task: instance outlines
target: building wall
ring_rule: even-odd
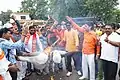
[[[30,14],[13,14],[11,15],[15,15],[17,20],[31,20],[30,16],[28,15]],[[20,18],[23,17],[24,18],[25,16],[25,19]]]

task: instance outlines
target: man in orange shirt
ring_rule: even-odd
[[[82,66],[83,76],[78,79],[83,79],[88,78],[88,68],[89,66],[90,74],[90,80],[95,80],[95,53],[96,51],[95,51],[97,44],[97,40],[98,42],[96,34],[90,29],[92,27],[90,27],[86,24],[81,27],[78,26],[72,19],[73,18],[71,18],[67,16],[68,17],[66,17],[69,22],[73,25],[73,27],[79,31],[84,33],[84,38],[83,45],[82,54],[83,52],[82,57]],[[99,55],[99,49],[97,46],[97,52],[96,55]]]
[[[68,53],[67,56],[67,67],[66,65],[68,72],[66,75],[69,77],[72,73],[71,59],[73,57],[74,62],[76,70],[77,70],[78,75],[81,75],[80,68],[80,64],[79,66],[80,62],[80,57],[78,52],[77,54],[79,43],[78,34],[76,30],[73,29],[71,24],[69,23],[67,23],[66,26],[67,30],[65,30],[64,35],[64,40],[66,43],[66,44],[65,48]]]

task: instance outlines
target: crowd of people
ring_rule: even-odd
[[[78,78],[81,80],[87,79],[92,80],[116,80],[116,77],[118,69],[119,54],[120,40],[120,30],[119,25],[112,24],[98,25],[99,24],[91,25],[85,24],[81,26],[80,26],[74,22],[74,21],[71,17],[67,16],[66,15],[67,22],[62,21],[61,23],[58,23],[55,19],[53,23],[47,23],[43,25],[25,25],[21,27],[20,23],[19,22],[15,17],[14,15],[10,18],[10,22],[6,23],[0,30],[0,80],[20,80],[24,79],[32,74],[32,72],[36,72],[38,75],[42,73],[46,75],[47,74],[49,74],[51,69],[50,68],[51,59],[48,59],[45,63],[46,65],[42,71],[40,70],[36,67],[29,61],[24,63],[24,61],[20,61],[19,56],[27,57],[31,57],[33,53],[37,52],[40,54],[43,52],[49,57],[52,51],[56,50],[60,51],[64,51],[67,53],[60,56],[65,59],[66,69],[67,71],[66,76],[68,77],[72,75],[72,69],[73,69],[71,64],[73,59],[74,63],[75,69],[76,70],[78,75],[82,77]],[[55,67],[55,71],[63,70],[63,64],[62,59],[60,62],[55,64],[56,68]],[[21,70],[23,70],[23,68],[25,68],[25,70],[23,71],[25,75],[19,78]],[[23,67],[23,62],[26,66],[26,69],[25,67],[25,66]]]

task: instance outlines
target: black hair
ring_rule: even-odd
[[[113,30],[114,28],[115,30],[115,24],[113,23],[109,24],[104,25],[106,26],[111,26]]]
[[[31,29],[35,29],[35,25],[31,25],[33,26],[29,26],[29,31]]]
[[[39,30],[42,32],[43,31],[47,31],[45,30],[47,29],[43,28]]]
[[[57,28],[61,27],[61,24],[57,24],[56,27]]]
[[[117,28],[115,29],[119,29],[120,27],[119,23],[118,25],[117,23],[115,27]]]
[[[0,38],[2,38],[3,34],[9,32],[7,31],[11,31],[7,28],[3,28],[1,29],[0,30]]]
[[[105,25],[102,25],[101,28],[105,28]]]
[[[66,25],[71,25],[71,23],[70,22],[66,22]]]

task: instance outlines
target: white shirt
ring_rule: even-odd
[[[106,39],[107,35],[105,34],[103,34],[100,39],[101,45],[101,49],[102,47],[101,52],[101,57],[100,58],[104,60],[111,61],[117,63],[118,63],[118,55],[119,47],[116,47],[104,41]],[[113,32],[108,36],[108,40],[116,42],[120,42],[120,35],[116,34],[118,33]]]
[[[36,52],[41,51],[39,52],[43,51],[42,43],[40,42],[38,34],[36,32],[36,42],[37,40],[36,45],[36,49],[37,47]],[[29,52],[32,52],[32,43],[33,35],[31,35],[29,39],[28,44],[26,46],[25,50]]]

